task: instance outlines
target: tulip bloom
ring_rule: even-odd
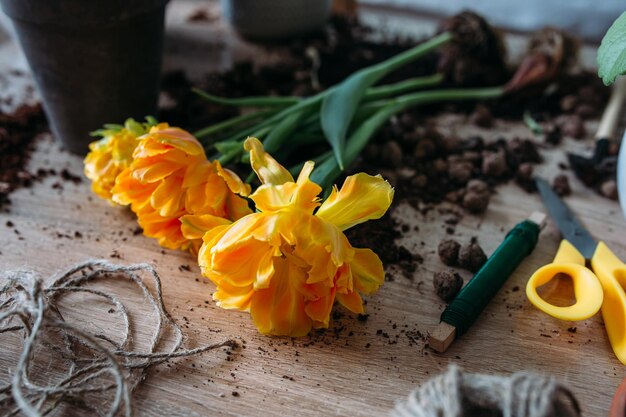
[[[138,143],[137,137],[146,133],[150,126],[147,124],[142,124],[137,122],[132,119],[128,119],[123,127],[106,129],[96,132],[103,136],[102,139],[93,142],[89,145],[90,151],[84,159],[84,173],[92,182],[92,190],[100,197],[113,203],[112,198],[111,190],[114,186],[116,177],[125,169],[130,165],[133,159],[133,153]]]
[[[354,313],[364,313],[361,294],[372,294],[384,283],[383,265],[377,255],[369,249],[352,248],[343,231],[367,220],[380,218],[391,204],[393,193],[391,186],[379,176],[372,176],[362,173],[348,177],[340,190],[335,187],[327,200],[322,203],[319,197],[322,188],[309,179],[314,163],[307,161],[295,182],[288,171],[267,154],[258,139],[250,138],[245,141],[245,149],[250,151],[251,165],[263,184],[249,197],[256,203],[257,211],[233,222],[211,216],[185,216],[181,221],[195,231],[206,229],[198,259],[203,273],[218,286],[213,297],[222,308],[249,311],[255,324],[262,334],[305,336],[311,329],[328,327],[331,310],[335,300]]]
[[[141,137],[133,155],[133,161],[130,166],[119,174],[112,190],[113,200],[119,204],[130,205],[146,235],[157,239],[162,246],[172,249],[190,249],[196,253],[201,239],[194,241],[184,237],[181,231],[180,217],[187,214],[207,214],[231,220],[236,220],[250,213],[247,201],[236,194],[246,196],[250,191],[250,187],[244,184],[236,174],[222,167],[217,161],[211,162],[207,160],[201,144],[190,134],[182,129],[169,127],[166,123],[152,127],[149,133]]]

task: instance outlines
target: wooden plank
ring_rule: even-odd
[[[247,314],[219,309],[210,300],[214,286],[202,277],[192,255],[162,249],[152,240],[133,233],[136,226],[133,215],[126,209],[112,206],[92,195],[86,182],[80,184],[62,183],[63,189],[51,188],[56,180],[51,177],[39,185],[13,193],[11,212],[0,214],[0,270],[28,267],[46,276],[88,258],[105,258],[119,263],[152,262],[163,276],[163,291],[173,316],[185,325],[189,348],[234,337],[245,347],[236,351],[228,361],[222,352],[173,361],[154,370],[135,396],[138,415],[200,416],[209,415],[335,415],[358,416],[387,415],[396,400],[403,398],[416,385],[455,362],[470,372],[508,373],[527,369],[552,374],[573,388],[583,407],[584,415],[606,415],[612,394],[626,373],[611,351],[600,315],[579,323],[561,322],[534,309],[524,296],[524,284],[533,271],[553,258],[561,236],[549,220],[534,251],[519,267],[473,327],[441,355],[425,347],[425,334],[436,326],[444,306],[432,290],[432,273],[444,267],[436,254],[437,244],[446,234],[437,210],[424,214],[408,204],[400,204],[394,213],[399,222],[420,230],[405,234],[397,242],[424,256],[424,261],[409,280],[398,273],[368,300],[366,322],[342,310],[329,329],[300,339],[260,336]],[[499,188],[484,216],[464,215],[453,236],[463,242],[475,236],[489,255],[499,244],[508,230],[532,212],[543,208],[537,195],[528,195],[512,183]],[[595,237],[601,237],[621,258],[626,260],[625,223],[617,204],[594,194],[570,176],[573,194],[566,199]],[[533,136],[522,124],[499,122],[489,131],[468,124],[465,116],[451,115],[436,119],[442,129],[463,137],[478,133],[488,138]],[[65,168],[80,174],[82,159],[61,152],[53,141],[42,141],[31,166]],[[113,327],[110,316],[86,296],[74,296],[69,305],[78,313],[71,319],[86,326]],[[592,143],[591,136],[585,141],[568,141],[557,149],[544,149],[545,163],[537,167],[538,174],[550,179],[559,171],[558,163],[566,161],[565,150],[589,150]],[[0,378],[6,379],[6,369],[15,363],[19,340],[9,337],[0,350]],[[148,337],[150,316],[135,314],[138,326],[135,337],[140,341]],[[179,270],[180,265],[189,265],[192,271]],[[460,270],[465,280],[472,275]],[[4,226],[9,219],[15,227]],[[110,257],[117,252],[122,259]]]

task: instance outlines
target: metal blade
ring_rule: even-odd
[[[557,225],[563,237],[576,247],[586,259],[591,259],[596,248],[597,243],[575,216],[569,208],[553,190],[549,184],[544,180],[536,177],[535,181],[540,194],[544,203],[550,215]]]
[[[621,207],[625,218],[626,218],[626,132],[625,132],[621,142],[620,150],[619,152],[617,166],[617,178],[618,194]]]

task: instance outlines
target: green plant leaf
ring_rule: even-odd
[[[136,136],[140,136],[146,133],[146,129],[144,125],[138,122],[131,118],[130,118],[125,121],[124,127],[131,132]]]
[[[302,100],[296,97],[280,97],[266,96],[254,97],[232,98],[227,98],[211,95],[197,88],[192,88],[192,91],[201,97],[211,102],[232,106],[243,107],[272,107],[277,106],[282,107],[296,104]]]
[[[418,77],[409,79],[392,84],[374,87],[369,88],[365,93],[364,100],[372,101],[386,98],[411,91],[435,86],[441,83],[445,75],[438,73],[428,76]]]
[[[484,88],[477,88],[434,90],[409,94],[389,100],[372,114],[350,134],[345,149],[345,160],[347,165],[353,162],[367,144],[370,139],[391,116],[410,107],[437,102],[448,101],[491,99],[501,97],[504,91],[502,87],[486,87]],[[330,186],[341,173],[342,169],[335,157],[323,161],[312,173],[311,180],[325,189]]]
[[[93,137],[103,137],[107,136],[108,132],[110,132],[110,130],[104,129],[99,129],[89,133],[90,136]]]
[[[227,154],[242,147],[242,144],[238,142],[226,141],[222,142],[219,142],[215,143],[215,147],[218,151],[219,152],[223,154]]]
[[[268,133],[267,127],[280,128],[289,123],[285,119],[292,119],[292,115],[303,111],[307,112],[307,117],[299,120],[295,134],[294,141],[300,140],[300,128],[309,129],[314,125],[315,135],[305,135],[316,140],[323,137],[321,130],[319,108],[324,97],[331,93],[336,87],[332,87],[314,96],[302,99],[297,97],[278,98],[274,97],[243,97],[235,99],[228,99],[209,95],[197,89],[193,89],[197,94],[208,100],[230,105],[253,104],[268,104],[267,99],[276,104],[276,99],[284,100],[285,105],[291,102],[295,103],[286,107],[273,106],[267,109],[234,117],[194,132],[194,136],[200,140],[207,151],[215,141],[226,142],[240,141],[249,136],[257,136]],[[440,83],[444,77],[440,74],[413,78],[396,83],[369,88],[362,100],[370,102],[414,90],[424,88],[432,87]],[[360,114],[372,113],[371,109],[375,110],[381,107],[379,101],[367,105],[368,112],[359,111],[355,117],[355,123],[363,120]],[[273,138],[268,137],[270,146],[276,139],[276,133]],[[151,124],[155,125],[159,122],[152,118],[148,120]],[[101,131],[97,131],[95,135],[102,136]],[[243,154],[243,159],[246,160],[247,154]],[[310,109],[314,109],[313,113]]]
[[[324,132],[333,150],[339,166],[343,171],[344,163],[343,158],[346,134],[354,116],[365,94],[367,89],[390,73],[424,55],[442,45],[452,40],[452,34],[445,32],[417,46],[378,64],[364,68],[354,73],[341,83],[330,93],[324,99],[321,110],[321,124]]]
[[[617,77],[626,73],[626,12],[624,12],[613,23],[602,40],[600,47],[598,49],[597,61],[598,65],[598,73],[605,85],[609,85],[613,83]]]
[[[295,112],[287,116],[273,128],[263,142],[264,147],[266,152],[271,153],[278,151],[283,143],[295,132],[298,127],[300,122],[306,114],[306,107],[299,112]]]
[[[159,124],[158,120],[153,116],[147,116],[145,117],[146,121],[146,125],[151,127]]]
[[[199,139],[204,138],[211,135],[225,130],[233,127],[237,127],[241,125],[245,125],[247,122],[267,116],[275,113],[275,111],[270,109],[270,110],[259,111],[254,113],[250,113],[238,116],[232,118],[215,124],[204,128],[198,131],[194,132],[194,136]]]

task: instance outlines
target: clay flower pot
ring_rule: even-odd
[[[141,119],[156,112],[161,67],[164,19],[166,0],[0,0],[3,10],[12,20],[21,45],[31,68],[53,132],[71,152],[85,154],[91,139],[89,133],[107,123],[119,123],[130,117]]]

